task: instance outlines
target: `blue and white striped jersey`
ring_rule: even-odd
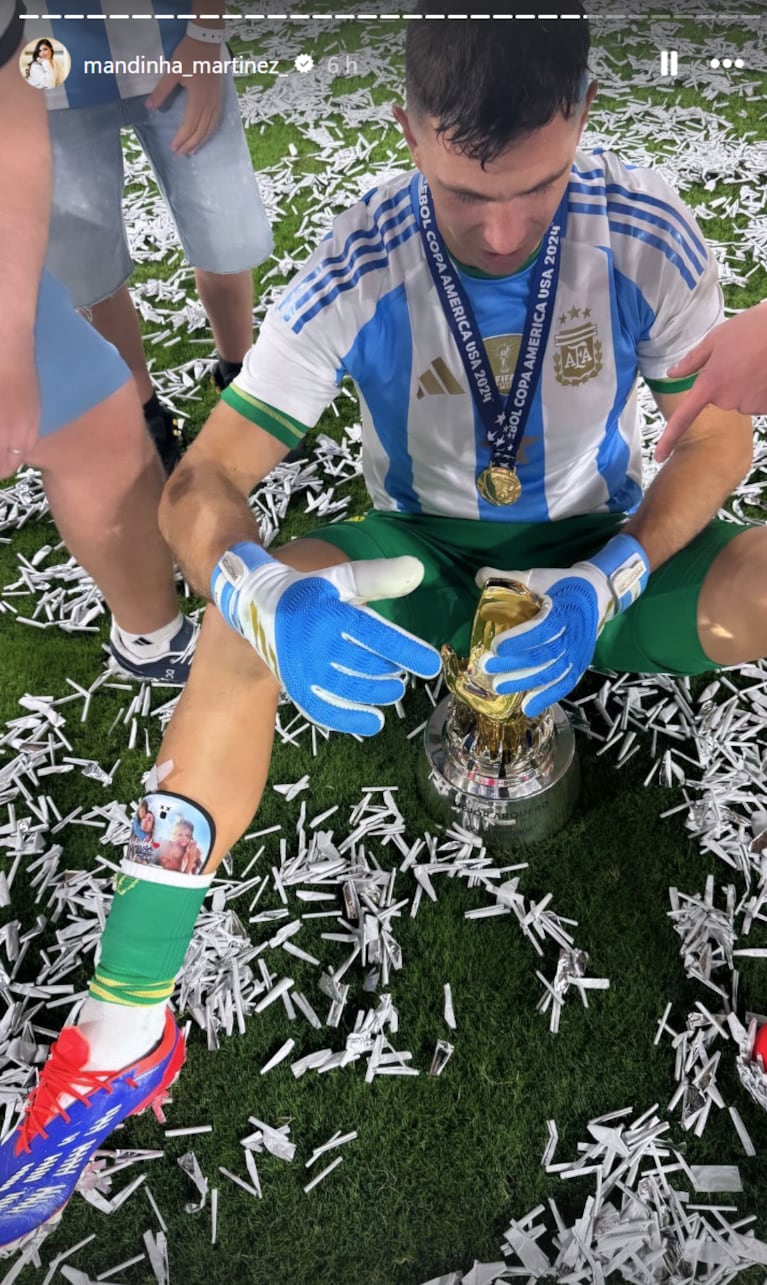
[[[176,48],[185,35],[188,19],[175,16],[186,8],[175,0],[132,0],[126,5],[115,4],[113,0],[88,0],[87,5],[63,6],[50,0],[35,0],[27,6],[38,16],[25,22],[25,42],[42,38],[54,39],[66,47],[71,57],[71,70],[64,84],[44,91],[48,110],[91,106],[150,93],[162,77],[162,58],[171,63]],[[128,64],[125,70],[112,71],[103,69],[116,62]],[[66,8],[76,10],[84,16],[66,17]],[[130,13],[131,17],[108,16],[100,17],[92,15],[114,15],[119,12]]]
[[[314,425],[346,374],[355,381],[361,401],[364,478],[376,509],[510,522],[537,522],[599,512],[632,510],[641,498],[640,428],[636,396],[637,374],[662,389],[666,370],[724,317],[716,263],[689,210],[656,172],[624,165],[614,153],[578,151],[570,179],[567,230],[551,330],[519,457],[522,498],[512,507],[494,507],[478,494],[475,480],[490,461],[490,451],[422,247],[417,224],[417,175],[395,176],[336,219],[329,233],[269,313],[232,389],[253,406],[257,401],[308,426]],[[520,344],[534,264],[507,278],[487,278],[461,273],[502,394],[507,393]]]

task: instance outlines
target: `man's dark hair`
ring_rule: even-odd
[[[456,19],[427,16],[446,12],[443,3],[425,3],[418,6],[423,17],[409,19],[406,38],[406,83],[407,109],[417,116],[437,119],[437,132],[467,155],[485,165],[518,138],[550,122],[560,112],[569,117],[584,94],[591,37],[586,17],[562,19],[526,19],[520,18]],[[583,13],[581,4],[568,0],[568,13]]]

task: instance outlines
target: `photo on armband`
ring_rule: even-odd
[[[134,818],[125,859],[141,864],[160,867],[165,870],[194,875],[200,874],[205,858],[211,847],[211,830],[197,808],[194,817],[185,812],[183,801],[175,801],[168,797],[156,795],[142,798]]]

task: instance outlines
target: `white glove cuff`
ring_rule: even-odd
[[[603,576],[609,590],[612,601],[608,608],[606,619],[610,619],[626,609],[636,601],[646,587],[650,573],[649,560],[641,544],[630,535],[620,534],[615,536],[595,555],[584,564],[597,570]]]

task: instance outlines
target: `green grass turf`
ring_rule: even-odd
[[[685,980],[668,911],[668,885],[699,892],[709,871],[726,881],[721,865],[699,853],[677,816],[661,821],[659,814],[679,801],[676,791],[642,787],[650,764],[646,747],[621,770],[582,739],[583,792],[575,818],[563,836],[527,853],[520,888],[529,899],[551,892],[557,913],[577,919],[576,942],[590,953],[590,974],[611,978],[610,990],[593,994],[588,1011],[570,997],[556,1038],[535,1008],[540,992],[533,970],[552,971],[552,949],[542,964],[511,918],[465,921],[464,911],[486,903],[486,894],[437,876],[438,904],[423,900],[417,918],[395,922],[405,964],[390,986],[401,1020],[395,1047],[410,1049],[423,1072],[437,1039],[448,1034],[442,1019],[442,984],[452,983],[458,1025],[455,1054],[443,1077],[364,1081],[365,1061],[323,1076],[310,1073],[295,1082],[287,1062],[262,1079],[257,1071],[290,1033],[301,1051],[342,1042],[343,1033],[312,1032],[299,1020],[294,1031],[277,1005],[210,1054],[198,1029],[192,1029],[187,1067],[175,1092],[168,1125],[213,1124],[213,1134],[167,1142],[165,1159],[148,1165],[150,1187],[169,1225],[171,1281],[246,1281],[258,1285],[412,1285],[479,1260],[496,1260],[507,1221],[552,1196],[564,1215],[579,1213],[591,1186],[546,1176],[540,1165],[548,1119],[556,1119],[561,1139],[556,1159],[574,1158],[588,1118],[625,1106],[664,1111],[674,1088],[670,1042],[653,1047],[656,1023],[669,999],[675,1026],[706,993]],[[391,714],[381,735],[361,746],[334,735],[314,760],[306,748],[276,747],[270,782],[292,781],[311,771],[310,817],[337,803],[340,811],[328,823],[340,838],[363,785],[396,783],[409,834],[418,835],[430,824],[413,784],[420,741],[406,741],[402,723]],[[85,685],[99,669],[105,632],[86,638],[37,633],[0,615],[0,717],[13,718],[23,692],[66,694],[65,676]],[[142,748],[127,752],[125,729],[107,730],[129,694],[99,693],[86,724],[79,723],[79,703],[64,707],[74,753],[122,763],[111,790],[73,775],[49,780],[60,811],[110,798],[135,799],[149,761]],[[757,1232],[767,1237],[767,1177],[762,1159],[767,1142],[767,1120],[741,1091],[728,1047],[719,1079],[725,1101],[737,1103],[759,1152],[755,1160],[743,1157],[728,1116],[715,1111],[701,1141],[685,1135],[674,1118],[670,1137],[691,1163],[738,1162],[747,1190],[734,1201],[742,1213],[758,1213]],[[141,1190],[109,1220],[75,1198],[61,1227],[44,1247],[44,1263],[93,1231],[97,1237],[70,1261],[93,1275],[142,1251],[141,1234],[156,1221]],[[217,1172],[220,1164],[245,1177],[238,1139],[250,1131],[249,1114],[274,1124],[289,1122],[299,1149],[293,1166],[268,1155],[258,1158],[264,1201],[254,1201]],[[209,1213],[185,1214],[193,1188],[173,1161],[191,1146],[220,1197],[218,1245],[211,1247]],[[305,1196],[303,1160],[336,1130],[360,1132],[327,1182]],[[250,134],[257,166],[275,164],[293,141],[311,168],[311,147],[287,121]],[[0,552],[2,584],[15,577],[15,555],[53,541],[45,521],[19,532]],[[98,831],[69,827],[63,834],[67,864],[87,868],[101,852]],[[258,827],[281,823],[286,836],[293,832],[302,796],[290,805],[268,788],[258,819]],[[131,1122],[113,1139],[113,1146],[161,1146],[161,1135],[151,1115]],[[763,1009],[767,965],[750,960],[742,971],[742,1005]],[[313,54],[339,46],[352,55],[363,39],[361,24],[347,23],[312,46]],[[335,966],[346,948],[319,940],[330,920],[302,929],[301,944]],[[730,103],[720,110],[745,128],[761,129],[762,102]],[[19,877],[14,887],[13,915],[29,926],[40,911]],[[290,959],[297,985],[324,1012],[313,967]],[[316,522],[297,502],[291,507],[279,540],[300,534]],[[766,282],[754,275],[747,290],[727,288],[728,303],[741,308],[759,299]],[[197,356],[205,349],[182,343],[158,353],[158,367]],[[406,697],[407,727],[421,721],[430,708],[422,691]],[[275,229],[276,252],[289,247],[300,218],[289,213]],[[356,409],[342,397],[340,421],[329,411],[317,429],[335,435]],[[648,102],[695,102],[688,90],[642,90]],[[215,400],[210,392],[190,409],[190,429],[197,431]],[[153,1280],[146,1262],[119,1275],[130,1285]],[[265,871],[277,855],[279,836],[270,836],[258,867]],[[397,855],[373,840],[368,847],[388,869]],[[254,847],[243,843],[234,850],[235,870],[243,868]],[[360,482],[346,485],[358,513],[366,504]],[[39,956],[32,948],[23,975],[32,981]],[[137,279],[171,270],[153,264],[137,270]],[[396,895],[413,894],[410,878],[400,875]],[[725,223],[704,227],[714,237],[732,235]],[[373,154],[383,156],[396,138],[392,130]],[[701,57],[710,50],[711,35],[701,29]],[[40,1282],[44,1273],[28,1269],[21,1282]],[[150,723],[152,753],[159,747],[159,728]],[[741,1275],[743,1283],[763,1279],[756,1271]],[[62,1010],[42,1019],[55,1028]],[[350,78],[338,92],[364,84]],[[258,289],[267,267],[253,274]],[[278,904],[266,895],[258,909]],[[255,925],[256,940],[271,930]]]

